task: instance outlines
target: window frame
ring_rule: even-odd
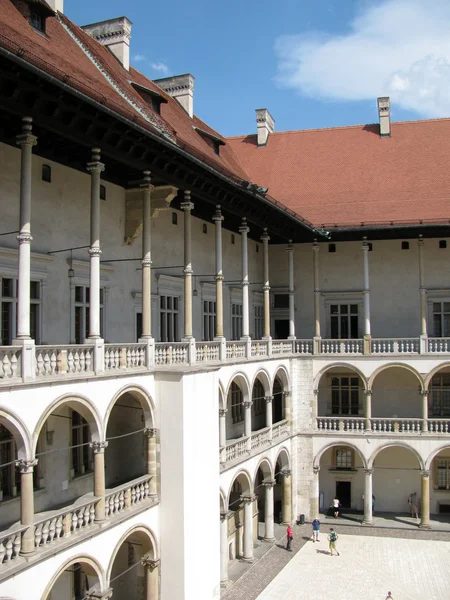
[[[355,453],[353,449],[347,446],[337,446],[333,448],[332,465],[332,469],[338,471],[355,471]],[[340,465],[341,460],[339,457],[341,452],[346,454],[346,460]]]
[[[18,277],[7,273],[6,277],[0,270],[0,312],[1,316],[0,323],[0,343],[7,346],[11,345],[17,334],[17,316],[18,294]],[[42,292],[43,284],[42,280],[32,275],[30,282],[30,336],[37,344],[41,344],[42,316]],[[8,340],[4,339],[4,305],[8,305],[8,322]],[[12,295],[3,295],[3,281],[12,281]],[[33,284],[36,284],[37,295],[32,298]]]
[[[330,374],[329,379],[328,410],[329,416],[338,417],[354,417],[361,416],[363,412],[362,401],[363,386],[359,376],[352,374]],[[356,402],[352,399],[352,393],[356,390],[358,391]],[[343,412],[344,401],[348,406],[347,412]],[[343,398],[343,393],[348,392],[348,399]],[[338,404],[338,412],[333,408]],[[342,382],[346,379],[349,380],[348,384]],[[333,383],[333,380],[338,380],[338,383]],[[359,383],[352,383],[352,379]],[[354,410],[356,406],[358,410]]]
[[[90,305],[89,290],[90,286],[84,282],[83,283],[75,282],[72,293],[73,295],[73,316],[74,334],[73,336],[74,344],[84,344],[89,335],[89,309]],[[105,314],[105,308],[106,290],[104,286],[100,286],[100,335],[103,340],[105,328],[104,326]],[[83,289],[83,300],[77,300],[77,288]],[[77,323],[77,312],[82,317],[78,319],[78,326]],[[85,334],[83,338],[83,333]]]
[[[229,393],[231,401],[230,404],[230,408],[232,424],[235,425],[244,422],[244,408],[243,404],[244,400],[244,396],[242,390],[238,384],[233,381],[230,387]]]

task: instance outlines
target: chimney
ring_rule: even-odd
[[[130,61],[129,41],[131,37],[131,28],[132,24],[127,17],[119,17],[117,18],[82,26],[82,29],[103,45],[109,48],[118,59],[126,70],[129,71]],[[52,0],[57,3],[63,0]]]
[[[378,109],[380,126],[380,137],[388,137],[391,135],[390,116],[390,97],[379,97],[377,100]]]
[[[176,99],[192,119],[194,112],[193,108],[194,92],[194,82],[195,78],[190,74],[184,74],[176,76],[154,80],[154,83],[172,97]]]
[[[257,135],[257,146],[265,146],[267,143],[269,135],[275,131],[274,126],[275,123],[273,118],[267,109],[256,109]]]
[[[63,0],[46,0],[48,5],[56,12],[58,12],[63,13]]]

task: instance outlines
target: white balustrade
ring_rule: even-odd
[[[363,418],[353,417],[318,417],[316,420],[317,430],[321,431],[344,432],[360,432],[364,431],[365,426]]]
[[[340,339],[336,340],[332,339],[322,339],[320,342],[321,354],[363,354],[363,340],[359,339]]]
[[[246,349],[247,343],[238,341],[226,341],[226,359],[230,360],[231,359],[240,359],[245,358],[246,354]]]
[[[392,418],[373,418],[371,421],[371,428],[373,432],[392,433],[420,433],[422,428],[422,419]]]
[[[272,429],[272,440],[273,440],[284,437],[288,435],[289,435],[289,425],[287,420],[283,420],[273,424]]]
[[[371,350],[372,354],[417,354],[420,350],[419,338],[398,338],[396,339],[384,338],[371,339]]]
[[[0,382],[4,380],[13,380],[21,377],[21,361],[22,349],[21,347],[7,346],[0,346]]]
[[[252,433],[251,438],[251,446],[252,450],[264,447],[270,444],[270,429],[271,428],[267,427],[263,429]]]
[[[118,345],[112,344],[105,344],[104,349],[104,367],[105,371],[120,369],[128,369],[145,368],[146,356],[146,344],[122,344]]]
[[[80,530],[88,528],[94,524],[95,514],[95,506],[98,500],[92,497],[89,501],[66,508],[64,510],[53,513],[49,516],[35,521],[35,546],[36,548],[50,544],[61,538],[66,538],[71,536]]]
[[[220,342],[200,342],[196,344],[196,362],[211,362],[218,361],[220,357]]]
[[[117,487],[112,490],[107,490],[105,498],[105,515],[108,516],[116,514],[141,502],[150,497],[150,484],[151,476],[145,475],[132,481]]]
[[[427,338],[427,352],[432,353],[450,353],[450,338]]]
[[[230,462],[236,460],[241,457],[248,455],[247,437],[243,437],[238,440],[233,440],[227,444],[226,449],[226,462]]]
[[[257,341],[252,341],[251,344],[251,356],[254,357],[267,357],[268,355],[268,342],[259,340]]]
[[[293,343],[289,341],[273,341],[272,344],[272,354],[274,355],[278,355],[291,354],[293,351]]]
[[[300,354],[312,354],[313,348],[313,344],[312,340],[307,340],[297,339],[299,340],[295,340],[295,353]]]
[[[0,535],[0,565],[8,563],[17,558],[20,552],[21,548],[21,540],[22,532],[28,528],[25,525],[20,527],[16,527],[13,532],[6,532]]]
[[[188,364],[189,364],[189,344],[187,343],[173,342],[175,343],[159,343],[155,344],[155,361],[156,365]]]
[[[75,345],[69,346],[36,346],[35,373],[37,378],[42,377],[48,377],[70,373],[70,374],[85,373],[94,373],[93,346]]]
[[[428,432],[433,433],[450,433],[450,420],[438,419],[427,419],[428,427]]]

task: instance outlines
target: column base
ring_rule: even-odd
[[[367,520],[363,520],[362,523],[362,525],[367,526],[373,526],[374,524],[373,520],[369,521]]]
[[[253,563],[255,560],[255,558],[253,557],[248,558],[242,557],[240,557],[240,561],[248,563]]]
[[[289,340],[295,340],[297,339],[295,335],[290,335],[286,338]]]
[[[27,381],[35,379],[35,368],[36,370],[35,361],[35,341],[31,338],[20,337],[12,340],[12,346],[21,346],[22,348],[21,368],[22,376],[23,381]]]
[[[225,589],[229,587],[232,583],[229,579],[225,580],[221,580],[220,585],[221,589]]]
[[[276,541],[277,541],[275,537],[272,537],[268,538],[264,537],[262,541],[264,542],[273,543]]]
[[[420,523],[418,527],[421,529],[430,530],[431,530],[431,524],[429,523],[423,523],[425,524]]]

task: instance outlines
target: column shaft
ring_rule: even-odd
[[[270,238],[267,232],[267,228],[264,228],[264,232],[261,238],[263,245],[263,276],[264,314],[264,338],[266,339],[270,338],[270,290],[269,267],[269,248],[268,243]]]
[[[372,391],[370,390],[365,390],[365,404],[364,408],[365,416],[365,428],[366,432],[371,430],[372,407]]]
[[[249,287],[248,266],[248,240],[247,236],[249,231],[245,218],[243,218],[239,231],[241,233],[242,265],[242,336],[245,340],[249,338],[249,292],[248,285]]]
[[[152,187],[150,183],[150,171],[144,171],[144,182],[141,186],[143,197],[143,211],[142,246],[142,259],[141,263],[142,267],[142,329],[141,338],[145,339],[151,338],[151,266],[152,262],[151,257],[151,193]]]
[[[244,560],[252,560],[253,558],[253,496],[244,498],[244,523],[243,546],[243,556]]]
[[[372,497],[373,493],[372,488],[372,479],[373,469],[365,469],[365,476],[364,499],[364,516],[363,523],[367,525],[373,525],[372,502]]]
[[[17,314],[17,326],[16,339],[30,339],[30,289],[31,267],[31,190],[32,168],[32,148],[37,142],[37,138],[32,135],[32,117],[23,117],[22,122],[22,133],[17,136],[16,144],[21,148],[20,200],[19,234],[17,238],[19,242],[18,259],[18,291]]]
[[[191,212],[194,207],[193,203],[190,201],[191,193],[188,189],[184,191],[184,202],[181,203],[181,207],[184,211],[184,339],[189,339],[193,337],[192,310],[192,279],[193,271],[192,267],[191,246]]]
[[[319,268],[319,244],[314,240],[313,247],[313,276],[314,298],[314,337],[320,338],[321,334],[320,325],[320,309]]]
[[[427,337],[427,321],[426,314],[427,306],[426,295],[426,291],[424,279],[425,278],[424,263],[424,241],[422,236],[420,234],[418,242],[419,268],[419,278],[420,300],[420,320],[421,336]]]
[[[266,403],[266,427],[272,427],[273,423],[273,405],[272,407],[273,400],[273,396],[270,395],[265,397]]]
[[[147,440],[147,456],[146,460],[147,466],[147,474],[152,477],[149,484],[150,490],[150,495],[157,495],[157,478],[158,474],[157,469],[157,454],[156,433],[156,429],[146,429],[144,432],[146,436]]]
[[[22,533],[21,550],[21,554],[31,554],[35,549],[34,526],[34,501],[33,478],[33,472],[34,468],[37,464],[37,460],[30,461],[18,460],[15,467],[19,468],[21,475],[21,491],[20,498],[21,524],[29,528]]]
[[[319,488],[319,475],[320,467],[314,467],[313,470],[314,475],[313,482],[313,489],[311,505],[311,513],[310,518],[311,520],[319,516],[319,497],[320,493]]]
[[[369,270],[369,257],[368,259],[369,246],[365,237],[362,245],[363,255],[363,263],[364,285],[364,336],[370,336],[371,334],[370,304],[370,293]]]
[[[429,471],[421,471],[421,517],[420,528],[429,529],[431,528],[430,519],[430,498],[429,475],[430,475]]]
[[[267,541],[272,541],[275,539],[274,534],[274,488],[275,482],[271,481],[269,482],[264,482],[263,485],[265,489],[265,532],[264,539]]]
[[[294,247],[290,240],[287,248],[288,258],[288,275],[289,297],[289,339],[295,339],[296,334],[295,331],[295,298],[294,275]]]
[[[283,523],[287,525],[292,522],[292,495],[291,476],[291,472],[288,470],[283,470],[282,490],[283,500],[282,511],[282,515]]]
[[[227,410],[225,409],[220,409],[219,412],[219,446],[222,448],[226,446],[226,416]]]
[[[103,521],[105,518],[105,473],[104,452],[109,442],[91,442],[90,445],[94,454],[94,496],[99,499],[95,507],[95,521]]]
[[[427,390],[422,390],[421,395],[422,393],[422,431],[424,432],[428,432],[428,401],[429,391]]]
[[[244,432],[246,437],[250,437],[252,432],[251,415],[251,413],[252,401],[246,401],[242,404],[244,404]]]
[[[221,514],[220,537],[220,563],[221,579],[221,583],[224,584],[228,582],[228,520],[226,514]]]
[[[222,251],[222,223],[224,219],[221,213],[220,206],[219,204],[213,219],[215,223],[215,242],[216,274],[215,278],[216,282],[216,329],[215,334],[218,339],[224,336],[223,319],[223,278]]]
[[[143,557],[141,562],[144,567],[145,571],[145,600],[159,600],[159,567],[160,561],[158,560],[151,559],[148,557]]]

